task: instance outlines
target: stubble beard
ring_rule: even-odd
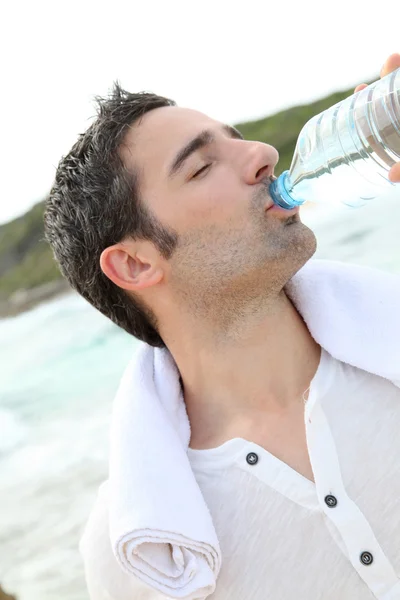
[[[235,330],[235,325],[252,315],[263,315],[274,302],[286,284],[305,263],[312,257],[316,249],[316,239],[314,234],[300,219],[299,215],[290,216],[286,219],[272,217],[268,218],[264,208],[268,199],[265,189],[259,188],[252,200],[248,224],[238,229],[227,229],[221,232],[220,228],[214,227],[185,236],[180,236],[176,250],[173,257],[171,286],[182,309],[196,317],[211,321],[216,328]]]

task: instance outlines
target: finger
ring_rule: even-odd
[[[380,77],[382,78],[384,77],[398,68],[400,68],[400,54],[397,53],[391,54],[385,62],[380,72]]]
[[[389,180],[395,183],[400,183],[400,162],[393,166],[389,172]]]
[[[363,83],[364,84],[359,84],[355,89],[354,93],[356,93],[364,89],[369,86],[367,84]]]

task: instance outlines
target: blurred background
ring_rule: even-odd
[[[95,116],[93,96],[106,94],[115,79],[130,91],[151,91],[175,99],[179,105],[198,109],[219,120],[236,125],[248,139],[257,139],[276,146],[281,156],[277,174],[289,166],[298,133],[308,119],[352,93],[356,84],[375,80],[388,54],[400,51],[398,0],[389,0],[371,10],[364,1],[323,3],[319,0],[294,2],[223,1],[109,2],[83,0],[64,2],[38,0],[8,3],[2,8],[0,46],[1,52],[1,84],[0,311],[0,585],[21,600],[87,600],[82,563],[76,547],[99,485],[107,476],[108,431],[112,402],[120,377],[137,342],[115,326],[64,285],[43,238],[43,202],[50,189],[57,163]],[[316,231],[319,247],[316,256],[377,267],[400,274],[400,198],[398,193],[388,195],[360,209],[307,204],[301,208],[302,219]]]

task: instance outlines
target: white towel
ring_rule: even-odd
[[[190,438],[190,427],[179,383],[179,375],[174,362],[168,351],[141,344],[139,351],[126,369],[115,401],[111,431],[110,466],[110,536],[114,553],[122,568],[168,597],[191,599],[207,598],[214,590],[221,565],[221,552],[211,517],[188,461],[187,450]],[[287,293],[302,316],[315,340],[336,359],[400,383],[400,277],[365,267],[359,267],[331,261],[311,260],[286,286]]]

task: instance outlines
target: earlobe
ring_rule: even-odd
[[[120,246],[112,246],[103,251],[100,258],[100,265],[103,272],[108,278],[120,288],[132,291],[137,291],[154,285],[160,282],[163,276],[162,270],[151,264],[151,262],[139,257],[136,253],[128,251]]]

